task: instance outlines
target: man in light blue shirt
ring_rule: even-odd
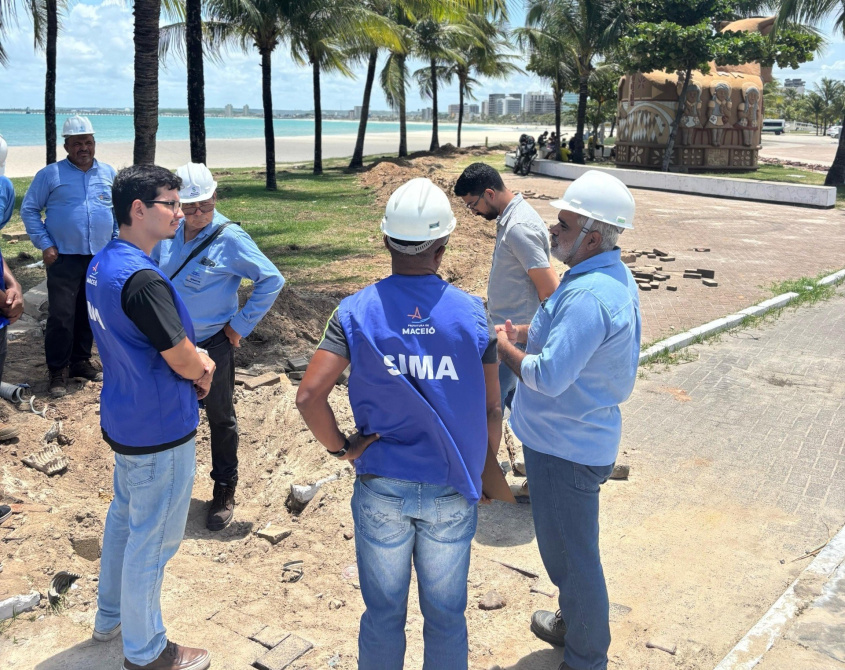
[[[46,166],[35,175],[21,205],[21,217],[34,246],[41,250],[46,271],[49,307],[45,338],[45,353],[50,376],[50,393],[55,399],[65,395],[68,375],[96,381],[102,381],[102,372],[91,363],[93,336],[88,318],[85,293],[85,277],[90,260],[112,239],[117,237],[118,227],[113,213],[111,187],[116,172],[111,166],[95,160],[94,130],[88,118],[76,116],[66,120],[63,131],[68,159]]]
[[[207,516],[207,529],[214,531],[223,529],[233,518],[235,488],[238,480],[238,442],[237,421],[233,402],[234,380],[234,347],[239,347],[241,338],[248,336],[274,303],[284,284],[284,278],[243,229],[215,210],[217,184],[207,167],[201,164],[190,163],[176,170],[182,181],[180,196],[184,217],[173,239],[160,242],[151,255],[169,277],[186,305],[194,326],[198,346],[207,350],[217,367],[213,384],[204,404],[210,428],[212,463],[211,477],[215,482],[212,502]],[[239,310],[238,291],[243,278],[253,281],[253,291],[243,308]]]
[[[10,179],[5,176],[5,169],[6,159],[8,152],[7,144],[2,136],[0,136],[0,230],[4,227],[11,218],[15,203],[15,189]]]
[[[560,209],[557,222],[551,229],[551,254],[569,267],[556,291],[540,305],[530,325],[514,325],[509,321],[497,327],[501,360],[519,375],[510,421],[512,430],[521,441],[531,490],[532,510],[540,553],[552,582],[558,586],[560,615],[538,610],[532,618],[531,629],[540,639],[565,648],[561,670],[606,670],[610,640],[608,595],[599,554],[599,489],[612,472],[622,434],[619,404],[629,397],[636,378],[640,346],[641,322],[637,286],[615,245],[620,230],[633,227],[635,200],[622,182],[606,173],[590,170],[568,187],[562,199],[549,204]],[[527,344],[526,354],[514,345],[520,342]]]

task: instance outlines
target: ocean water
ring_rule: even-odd
[[[39,146],[45,144],[44,114],[0,113],[0,132],[9,146]],[[212,139],[264,138],[263,118],[238,118],[206,117],[206,137]],[[89,115],[99,142],[134,142],[133,116],[128,115]],[[159,116],[158,140],[189,140],[188,117]],[[275,119],[274,126],[276,137],[314,135],[314,120]],[[323,121],[322,130],[324,135],[357,134],[359,121]],[[369,121],[367,128],[368,133],[399,133],[399,123]],[[408,123],[408,132],[431,129],[431,123]],[[57,115],[57,136],[61,144],[61,129],[66,115]],[[440,123],[440,128],[447,130],[454,129],[456,125]]]

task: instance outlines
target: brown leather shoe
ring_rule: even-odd
[[[184,647],[168,641],[165,648],[158,658],[149,664],[141,666],[124,659],[123,670],[207,670],[211,664],[209,652],[203,649]]]

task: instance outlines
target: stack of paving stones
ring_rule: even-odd
[[[634,250],[622,253],[622,260],[630,269],[640,290],[645,291],[657,290],[663,285],[669,291],[677,291],[677,283],[670,282],[672,275],[664,269],[664,263],[675,262],[675,256],[655,248],[651,250]],[[705,286],[717,288],[718,284],[715,280],[715,271],[710,269],[698,268],[696,269],[684,269],[682,277],[689,279],[700,279]],[[695,248],[696,252],[709,252],[710,248]],[[651,262],[647,264],[640,264],[643,258]]]

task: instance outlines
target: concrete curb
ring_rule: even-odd
[[[761,316],[775,309],[783,308],[799,297],[799,293],[789,292],[772,298],[728,316],[721,318],[658,342],[639,354],[639,365],[642,365],[661,353],[669,353],[688,346],[694,343],[696,339],[712,335],[739,326],[747,317]],[[832,285],[845,280],[845,268],[818,281],[820,285]]]
[[[701,175],[622,168],[606,168],[590,165],[581,165],[536,158],[531,167],[531,173],[561,179],[573,180],[590,170],[598,170],[615,176],[631,188],[675,192],[684,194],[828,209],[836,205],[836,191],[835,187],[744,179],[737,177]],[[509,152],[505,157],[505,166],[513,167],[515,154]]]
[[[750,670],[756,666],[797,615],[819,596],[813,589],[807,589],[805,595],[799,595],[801,588],[796,594],[796,587],[806,580],[817,581],[820,576],[826,582],[845,559],[845,527],[843,527],[789,587],[760,620],[746,634],[713,670]]]

